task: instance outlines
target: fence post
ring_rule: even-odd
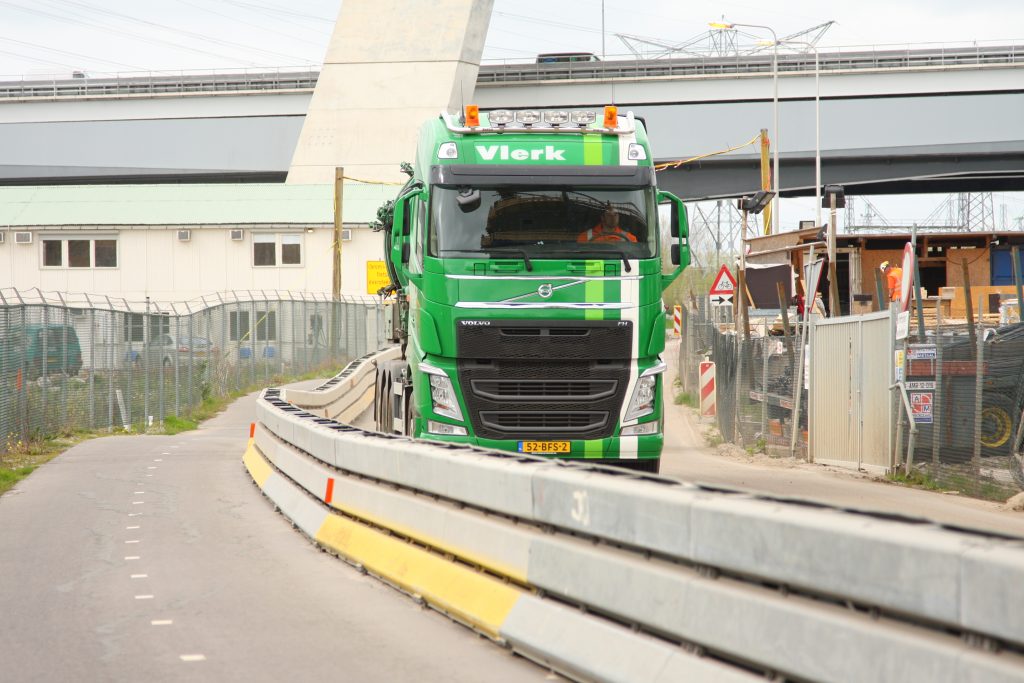
[[[937,469],[939,465],[939,448],[942,425],[942,412],[944,408],[943,359],[943,347],[941,343],[941,322],[937,320],[935,334],[936,347],[935,374],[935,387],[933,411],[932,436],[932,466]]]
[[[984,340],[984,328],[979,312],[979,320],[977,325],[976,344],[976,368],[974,414],[974,445],[972,463],[975,468],[980,467],[981,447],[981,430],[983,395]],[[980,296],[979,301],[979,311],[983,310]],[[973,473],[977,476],[977,470]]]
[[[149,310],[150,306],[150,300],[147,295],[145,302],[146,306],[146,310],[143,321],[143,371],[144,375],[143,380],[143,412],[142,421],[143,431],[147,430],[149,415],[149,380],[150,352],[151,335]]]
[[[762,379],[761,392],[762,396],[761,407],[761,438],[765,444],[765,451],[767,451],[767,417],[768,395],[767,381],[768,375],[768,360],[769,354],[768,343],[770,338],[766,333],[761,340],[762,366]]]
[[[95,429],[95,384],[96,358],[95,349],[97,336],[95,322],[95,309],[90,307],[89,316],[90,356],[89,379],[89,429]]]

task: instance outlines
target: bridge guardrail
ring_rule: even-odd
[[[281,400],[277,390],[266,390],[258,405],[259,427],[245,459],[258,484],[311,538],[362,565],[352,547],[333,545],[329,520],[334,510],[408,540],[518,587],[514,596],[490,586],[457,603],[419,583],[394,576],[379,561],[371,571],[516,650],[576,678],[608,680],[655,680],[649,668],[593,668],[613,653],[632,666],[668,661],[664,645],[683,645],[689,654],[671,659],[692,675],[704,664],[704,675],[741,677],[746,667],[809,680],[881,680],[922,676],[946,681],[978,676],[990,680],[1024,680],[1024,610],[1019,588],[1024,578],[1024,541],[994,535],[970,534],[925,522],[679,483],[660,478],[371,433],[319,417]],[[577,636],[592,631],[605,636],[588,643]],[[561,633],[542,620],[553,614]],[[624,631],[639,636],[612,643]],[[569,604],[603,616],[586,616]]]

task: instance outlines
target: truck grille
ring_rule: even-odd
[[[596,321],[470,320],[460,320],[457,324],[457,349],[459,357],[468,359],[571,360],[609,359],[624,360],[632,358],[632,321]]]
[[[551,435],[564,435],[592,431],[604,427],[608,420],[608,413],[596,411],[560,412],[555,413],[526,411],[480,411],[480,419],[483,424],[493,429],[515,434],[517,433],[532,434],[540,430]]]
[[[597,400],[609,397],[614,394],[618,384],[617,380],[472,380],[471,386],[473,394],[493,400],[531,400],[546,401],[569,400]]]
[[[623,402],[629,375],[629,362],[613,360],[577,361],[514,361],[510,360],[494,361],[460,359],[457,367],[470,422],[477,436],[492,439],[540,439],[569,436],[576,439],[597,439],[611,436]]]

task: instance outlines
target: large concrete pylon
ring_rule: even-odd
[[[344,166],[346,176],[369,180],[397,181],[405,178],[398,169],[401,161],[413,161],[417,132],[423,121],[445,109],[454,109],[472,97],[494,0],[344,0],[286,179],[291,184],[333,183],[335,166]]]

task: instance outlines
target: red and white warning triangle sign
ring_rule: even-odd
[[[710,292],[711,295],[725,296],[732,296],[736,288],[736,281],[726,265],[722,265],[711,287]]]

